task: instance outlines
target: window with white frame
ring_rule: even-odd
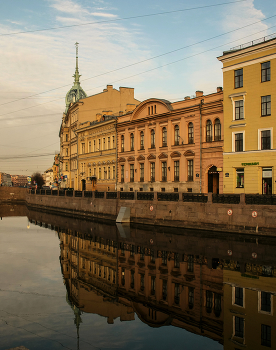
[[[235,337],[244,338],[244,318],[238,317],[239,316],[234,316],[234,335]]]
[[[233,304],[243,307],[244,307],[244,289],[240,287],[233,287]]]
[[[264,129],[258,129],[258,149],[261,150],[268,150],[273,148],[273,128],[266,128]]]
[[[233,132],[232,135],[232,151],[235,152],[241,152],[245,150],[245,146],[244,148],[245,142],[245,132],[243,131],[241,132]]]
[[[262,96],[261,99],[261,116],[270,116],[271,114],[271,95],[266,95],[268,96]]]
[[[239,188],[244,188],[244,168],[237,168],[236,171],[236,187]]]
[[[239,101],[235,101],[235,120],[245,119],[244,118],[244,101],[242,100],[237,100]]]
[[[258,292],[258,298],[259,302],[258,309],[259,307],[259,312],[271,314],[273,309],[272,300],[272,294],[268,292],[263,291],[259,291],[261,292]]]

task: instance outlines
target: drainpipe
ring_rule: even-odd
[[[200,193],[202,193],[202,106],[204,102],[203,98],[200,102],[199,106],[200,114]]]

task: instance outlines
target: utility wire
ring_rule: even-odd
[[[116,69],[99,74],[88,78],[82,79],[81,82],[96,78],[105,75],[119,71],[139,64],[147,62],[166,55],[185,49],[205,42],[209,41],[228,34],[235,32],[261,22],[275,17],[276,15],[272,15],[272,16],[266,18],[238,28],[221,34],[219,34],[210,38],[205,39],[192,44],[187,45],[158,55],[152,57],[147,59],[130,64]],[[59,87],[42,92],[30,95],[31,96],[24,97],[0,104],[0,106],[1,106],[13,103],[19,101],[31,98],[46,93],[50,92],[66,87],[73,85],[71,83]],[[52,102],[54,101],[50,101],[48,102]],[[56,101],[58,100],[53,100]]]
[[[110,20],[105,20],[80,24],[75,24],[63,26],[59,26],[55,27],[41,29],[25,31],[9,33],[0,33],[0,36],[8,36],[22,34],[39,32],[57,30],[67,28],[77,27],[91,25],[116,22],[133,19],[149,17],[162,15],[180,12],[182,12],[194,10],[207,8],[226,5],[230,4],[243,2],[248,0],[237,0],[239,1],[234,1],[216,4],[207,5],[203,6],[195,7],[184,9],[169,11],[162,12],[149,14],[140,15],[127,17],[114,19]]]

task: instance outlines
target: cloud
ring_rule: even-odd
[[[89,13],[93,16],[103,17],[112,18],[117,18],[117,15],[111,14],[112,13],[97,12],[91,12],[93,13]]]

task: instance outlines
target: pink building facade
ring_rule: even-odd
[[[172,103],[166,100],[152,98],[141,102],[133,111],[118,117],[117,129],[118,169],[118,190],[125,191],[152,191],[205,193],[209,192],[218,193],[223,193],[222,176],[223,142],[223,95],[222,88],[217,88],[217,92],[204,96],[202,91],[197,91],[195,98],[187,97],[183,100]]]

